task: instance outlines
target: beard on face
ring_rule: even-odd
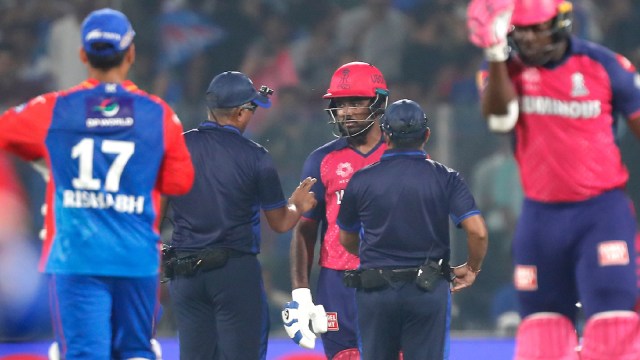
[[[339,125],[339,130],[342,136],[347,138],[348,142],[352,145],[358,146],[359,145],[364,145],[367,141],[367,135],[375,125],[374,124],[374,120],[366,121],[366,125],[350,130],[346,129],[343,125]]]

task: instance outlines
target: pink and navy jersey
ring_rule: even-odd
[[[46,237],[39,270],[50,273],[110,276],[152,276],[158,273],[159,257],[158,211],[161,193],[178,195],[189,191],[195,174],[182,134],[182,124],[169,106],[157,97],[146,94],[128,80],[120,84],[103,83],[90,79],[69,90],[45,94],[37,97],[25,104],[9,110],[0,116],[0,148],[14,153],[27,160],[43,160],[50,170],[46,196],[47,210],[45,221]]]
[[[355,172],[364,167],[379,161],[387,146],[382,141],[367,154],[363,154],[348,145],[347,138],[339,138],[319,148],[310,154],[304,164],[301,178],[314,177],[318,180],[312,188],[318,202],[317,206],[309,212],[304,214],[305,218],[322,221],[322,240],[319,263],[320,266],[336,270],[356,269],[359,265],[358,257],[347,252],[339,241],[339,229],[336,222],[342,197],[349,181]]]
[[[571,38],[567,55],[560,62],[545,66],[531,67],[524,65],[516,59],[510,59],[507,64],[510,77],[518,94],[520,115],[514,131],[515,139],[515,157],[519,165],[524,192],[527,198],[543,202],[569,202],[586,200],[609,190],[625,187],[629,174],[622,160],[615,138],[616,116],[621,115],[629,119],[640,118],[640,77],[631,63],[625,58],[599,45],[576,38]],[[481,72],[479,80],[486,79],[486,70]]]

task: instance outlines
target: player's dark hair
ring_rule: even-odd
[[[120,52],[114,52],[113,54],[105,55],[98,55],[87,52],[87,57],[89,62],[92,67],[102,70],[108,70],[117,67],[121,65],[124,59],[125,55],[129,48],[128,48]],[[114,49],[112,44],[98,42],[91,45],[91,49],[98,51],[109,49]]]
[[[391,138],[391,142],[396,149],[416,149],[421,148],[425,138],[423,133],[423,136],[417,137],[405,137]]]

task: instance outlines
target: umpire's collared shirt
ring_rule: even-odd
[[[215,247],[224,247],[255,254],[259,253],[260,235],[260,209],[269,210],[286,206],[280,180],[271,157],[265,148],[243,136],[237,128],[230,126],[222,126],[205,120],[199,127],[184,134],[186,143],[191,155],[195,170],[195,180],[192,190],[184,196],[169,198],[172,209],[174,230],[171,244],[178,250],[189,251]]]
[[[449,216],[457,226],[466,218],[479,213],[472,195],[458,172],[428,158],[425,152],[414,150],[386,150],[379,162],[361,170],[354,174],[345,191],[338,217],[338,226],[347,231],[360,232],[361,241],[359,253],[362,268],[398,268],[420,266],[426,258],[437,259],[449,259],[450,252],[449,239]]]

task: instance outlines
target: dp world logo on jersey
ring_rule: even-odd
[[[133,113],[133,104],[132,99],[126,98],[106,98],[101,97],[97,98],[87,98],[87,106],[86,125],[88,128],[107,127],[117,127],[132,126],[134,122]]]
[[[94,111],[98,111],[105,117],[112,117],[116,115],[120,109],[120,107],[118,103],[113,99],[103,99],[100,104],[94,107]]]

